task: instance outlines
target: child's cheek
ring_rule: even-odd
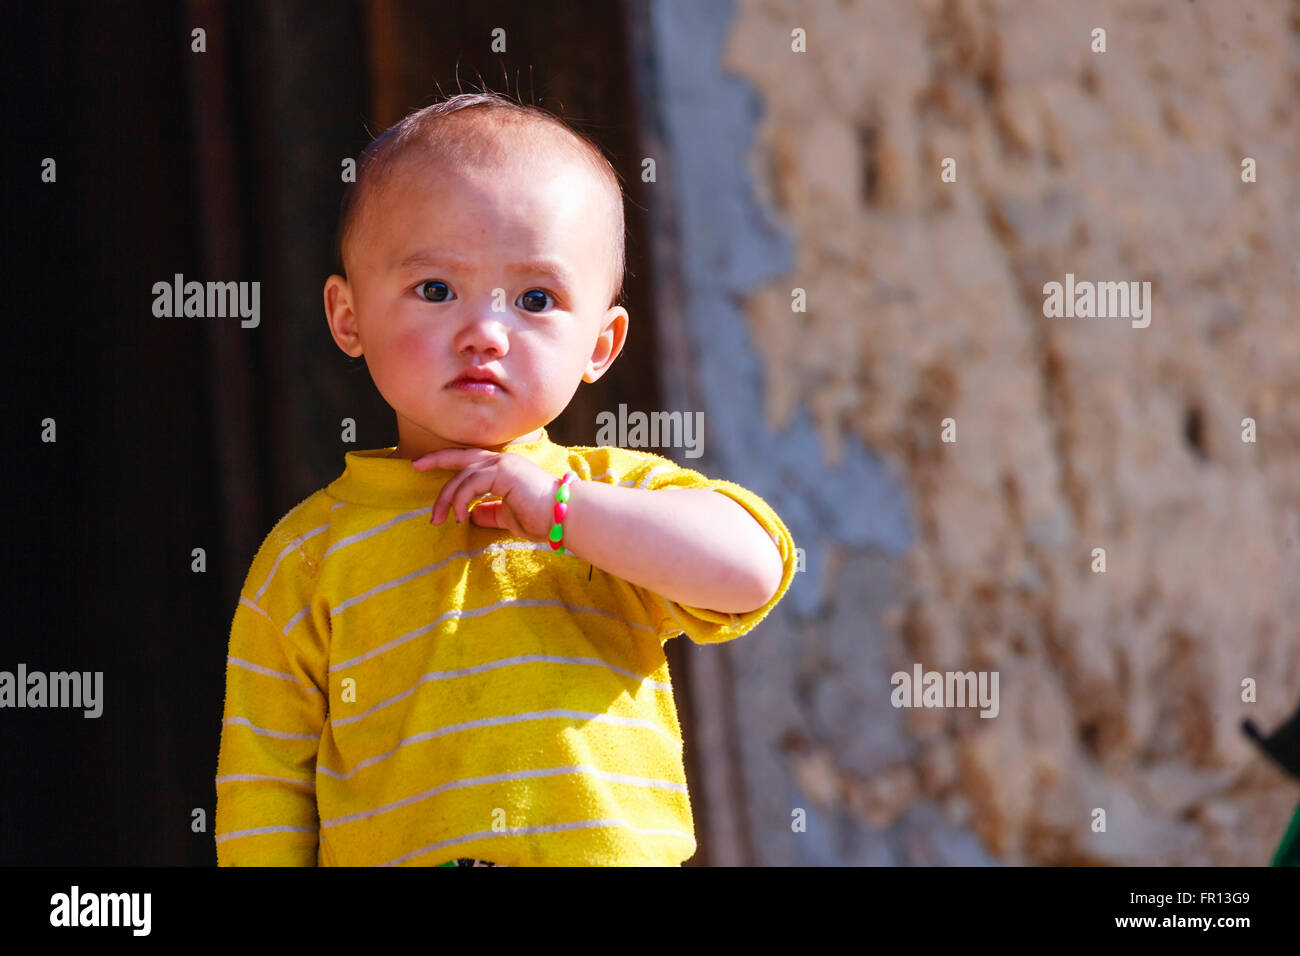
[[[393,357],[402,367],[423,369],[427,375],[436,371],[435,362],[440,349],[436,331],[428,326],[412,325],[402,331],[392,342]]]

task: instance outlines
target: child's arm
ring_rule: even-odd
[[[275,865],[316,866],[318,851],[318,820],[315,787],[315,763],[327,707],[320,687],[327,688],[324,659],[304,636],[312,629],[311,615],[290,629],[290,634],[247,596],[242,595],[233,620],[227,666],[226,695],[218,764],[215,827],[218,862],[221,866]]]
[[[745,613],[765,605],[776,592],[783,578],[783,559],[771,537],[747,510],[730,497],[712,490],[672,488],[652,491],[590,481],[574,483],[564,524],[564,548],[597,567],[679,604],[727,613]]]
[[[632,488],[595,481],[574,482],[564,525],[563,547],[601,569],[678,604],[728,614],[743,614],[762,607],[774,597],[786,576],[786,560],[769,532],[739,503],[718,490],[697,488]],[[411,462],[416,470],[448,469],[459,472],[445,483],[433,505],[431,520],[438,524],[452,514],[463,521],[471,501],[484,495],[498,496],[499,501],[480,503],[471,514],[475,524],[504,529],[525,538],[544,542],[552,525],[556,488],[556,477],[523,456],[477,448],[453,448],[428,453]]]

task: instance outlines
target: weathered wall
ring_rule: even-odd
[[[750,485],[774,504],[807,554],[808,567],[772,618],[734,645],[693,651],[704,675],[696,701],[728,735],[737,781],[708,785],[707,801],[738,800],[732,858],[760,863],[971,863],[1254,864],[1266,862],[1300,793],[1241,736],[1243,716],[1271,729],[1300,701],[1300,214],[1300,15],[1286,3],[716,2],[652,8],[664,137],[660,181],[672,193],[685,293],[680,317],[691,361],[666,377],[671,406],[706,410],[706,469]],[[999,672],[1000,713],[892,707],[890,673],[925,669]],[[1044,282],[1150,280],[1151,323],[1043,316]],[[809,812],[808,832],[791,833],[792,808]],[[957,182],[940,182],[942,158],[956,158]],[[792,288],[807,290],[807,313],[791,312]],[[1093,27],[1107,29],[1107,52],[1091,52]],[[1240,162],[1255,158],[1259,181],[1242,183]],[[1244,417],[1258,420],[1258,442],[1242,443]],[[1245,677],[1258,681],[1258,703],[1241,702]],[[940,442],[940,421],[956,420],[957,441]],[[791,51],[793,28],[806,30],[807,53]],[[1106,574],[1090,568],[1096,547],[1107,549]],[[1104,834],[1089,826],[1096,807],[1108,812]]]

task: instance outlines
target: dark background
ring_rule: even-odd
[[[5,152],[6,313],[11,364],[5,420],[10,542],[0,670],[103,671],[103,716],[92,720],[70,709],[0,710],[0,863],[31,865],[214,865],[213,814],[229,628],[245,573],[261,540],[281,515],[342,472],[345,451],[394,444],[396,424],[360,360],[348,359],[329,338],[322,303],[342,189],[339,164],[407,112],[461,90],[489,88],[556,112],[605,148],[627,189],[629,340],[612,373],[580,391],[549,432],[561,444],[593,444],[596,409],[656,409],[654,298],[639,170],[639,139],[654,116],[638,106],[636,41],[646,16],[640,3],[137,3],[43,3],[7,10],[5,107],[11,141]],[[261,324],[245,330],[238,319],[154,318],[152,286],[178,273],[187,280],[260,281]],[[678,641],[667,643],[688,756],[692,755],[688,675]],[[508,53],[489,50],[494,27],[507,30]],[[207,52],[191,52],[191,29],[205,28]],[[356,421],[356,445],[341,442],[342,419]],[[45,157],[57,162],[57,183],[40,182]],[[40,441],[45,418],[56,421],[57,442]],[[195,547],[206,552],[206,573],[190,570]],[[207,814],[204,833],[191,830],[195,807]],[[696,804],[697,831],[708,825]]]

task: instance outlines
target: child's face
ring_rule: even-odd
[[[622,307],[608,307],[612,282],[608,201],[596,179],[577,160],[540,159],[525,169],[516,162],[484,168],[401,166],[383,188],[370,194],[349,245],[349,279],[331,275],[325,286],[325,308],[335,342],[350,356],[364,355],[378,390],[397,414],[400,438],[396,454],[407,458],[445,447],[476,446],[496,450],[552,421],[568,404],[581,381],[595,382],[622,349],[628,316]],[[455,388],[451,384],[471,367],[496,373],[501,387]]]

